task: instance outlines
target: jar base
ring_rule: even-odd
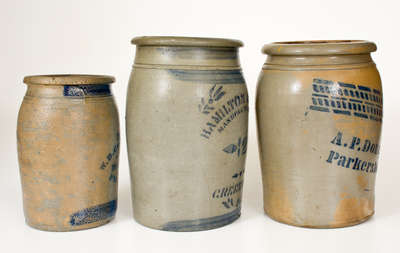
[[[112,221],[115,217],[110,217],[110,218],[99,221],[94,223],[73,227],[63,227],[51,225],[36,224],[32,223],[27,220],[25,221],[28,226],[38,230],[50,232],[68,232],[84,230],[95,228],[106,224]]]
[[[210,230],[222,227],[232,223],[239,218],[241,214],[240,209],[237,209],[229,213],[209,218],[205,218],[194,220],[187,220],[167,222],[167,223],[161,226],[153,226],[149,224],[142,223],[136,216],[135,220],[140,224],[149,228],[165,231],[178,232],[190,232]]]
[[[374,212],[372,212],[372,214],[366,216],[360,219],[351,221],[344,223],[327,224],[317,225],[311,225],[295,223],[290,221],[288,221],[272,216],[266,212],[264,211],[267,216],[273,220],[280,223],[292,226],[300,227],[304,228],[321,229],[327,229],[342,228],[354,226],[365,222],[371,218],[374,214]]]

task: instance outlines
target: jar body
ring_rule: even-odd
[[[117,192],[119,141],[119,120],[116,106],[108,85],[69,86],[29,85],[19,112],[17,133],[19,162],[23,194],[23,200],[26,222],[31,226],[42,230],[57,231],[68,231],[85,229],[94,227],[107,223],[114,217],[117,206]]]
[[[284,59],[277,65],[273,64],[273,59],[268,60],[264,66],[259,78],[256,99],[256,111],[264,196],[264,210],[272,218],[281,222],[298,226],[322,228],[341,227],[357,224],[369,218],[374,212],[374,190],[380,139],[382,116],[382,94],[380,77],[373,61],[356,64],[337,64],[327,65],[331,57],[327,57],[318,64],[319,60],[311,60],[313,65],[284,65]]]
[[[181,65],[175,61],[187,54],[201,57],[207,55],[208,60],[213,60],[218,63],[218,57],[206,49],[196,48],[185,48],[155,47],[153,60],[172,52],[170,64],[156,65],[139,64],[141,50],[152,50],[154,49],[138,47],[136,55],[136,61],[130,79],[127,99],[126,124],[129,162],[130,166],[134,217],[139,223],[152,228],[171,231],[191,231],[211,229],[230,223],[239,218],[247,143],[248,105],[247,89],[239,67],[212,67],[196,66],[196,60],[193,66]]]

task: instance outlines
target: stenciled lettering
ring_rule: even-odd
[[[228,99],[227,102],[215,110],[210,111],[211,116],[210,119],[201,130],[200,136],[204,137],[205,139],[209,139],[212,135],[215,129],[220,133],[237,117],[241,114],[249,111],[248,104],[248,95],[245,93],[243,93]]]
[[[354,170],[367,172],[370,173],[376,173],[377,171],[377,162],[371,162],[363,160],[357,157],[349,157],[345,155],[339,153],[335,151],[331,150],[328,157],[329,158],[325,161],[328,163],[335,164],[338,166],[345,168],[350,168]]]
[[[239,182],[232,185],[223,187],[215,190],[212,195],[212,197],[217,199],[219,198],[223,198],[231,196],[241,191],[241,190],[243,186],[243,181],[239,181]]]

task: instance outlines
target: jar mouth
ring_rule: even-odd
[[[113,76],[103,75],[76,74],[51,74],[49,75],[36,75],[28,76],[24,77],[23,82],[27,84],[34,85],[81,85],[102,84],[110,84],[115,82],[115,78]]]
[[[192,47],[212,47],[233,48],[242,47],[243,43],[239,40],[220,38],[212,38],[190,37],[166,36],[144,36],[140,37],[136,37],[131,40],[131,43],[138,46],[169,46]]]
[[[375,43],[369,41],[363,40],[308,40],[304,41],[294,41],[276,42],[264,45],[262,49],[262,53],[269,55],[284,55],[288,56],[293,55],[293,56],[298,55],[351,55],[368,54],[376,51],[377,47],[376,47]]]

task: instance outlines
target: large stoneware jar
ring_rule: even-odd
[[[66,231],[86,229],[102,225],[110,221],[115,215],[117,204],[117,189],[119,145],[119,124],[117,108],[110,90],[110,84],[114,82],[114,78],[109,76],[75,75],[49,75],[47,76],[27,76],[24,80],[28,88],[19,112],[17,133],[19,162],[23,193],[23,202],[26,221],[30,226],[43,230],[56,231]]]
[[[382,93],[380,76],[369,53],[376,51],[376,44],[366,41],[302,41],[300,42],[282,42],[265,45],[262,50],[268,57],[262,69],[257,88],[256,104],[259,144],[263,181],[265,211],[271,218],[284,223],[299,226],[321,228],[329,228],[349,226],[363,222],[374,214],[374,197],[375,179],[377,171],[382,118]]]
[[[131,173],[133,208],[135,219],[143,225],[157,229],[173,231],[191,231],[211,229],[231,223],[240,216],[241,198],[247,143],[248,105],[248,95],[238,59],[238,49],[243,43],[234,40],[220,39],[172,37],[141,37],[131,40],[137,47],[135,61],[129,84],[126,114],[126,126],[129,160]]]

